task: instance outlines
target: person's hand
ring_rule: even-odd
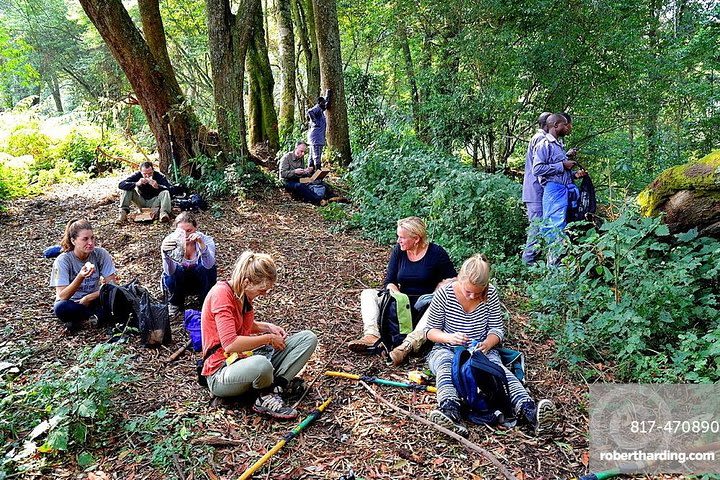
[[[466,334],[458,332],[452,334],[448,334],[447,340],[445,343],[452,345],[465,346],[469,343],[470,339]]]
[[[588,172],[585,170],[580,170],[575,173],[575,178],[580,178],[584,177],[588,175]]]
[[[314,169],[312,166],[309,166],[305,171],[306,174],[309,175],[313,173]]]
[[[576,157],[579,150],[576,148],[571,148],[567,153],[567,157],[571,158],[575,158]]]
[[[268,323],[267,326],[268,332],[273,334],[280,335],[283,339],[287,338],[287,332],[281,327],[277,325]]]
[[[394,293],[400,293],[400,291],[398,287],[394,284],[388,284],[386,288],[391,292]]]
[[[158,189],[159,188],[159,184],[154,179],[150,178],[149,177],[148,182],[154,189]]]
[[[77,302],[80,304],[87,307],[91,304],[92,300],[92,299],[87,298],[90,296],[88,295],[84,296]]]
[[[196,232],[194,232],[187,237],[186,242],[186,243],[190,243],[193,242],[197,243],[201,251],[205,249],[205,245],[203,240],[201,236]]]
[[[576,162],[571,160],[564,160],[563,163],[564,169],[569,170],[571,170],[576,164]]]
[[[281,351],[285,349],[285,341],[282,336],[275,333],[269,333],[268,345],[272,347],[277,351]]]
[[[95,270],[95,266],[87,262],[87,263],[83,265],[83,266],[78,274],[80,276],[84,278],[89,278]]]
[[[136,183],[136,185],[143,185],[147,183],[148,183],[148,179],[144,177],[141,177]]]
[[[492,348],[488,343],[486,339],[485,341],[484,341],[477,345],[477,349],[481,351],[483,354],[487,354],[491,349]]]
[[[162,242],[161,247],[161,251],[165,252],[169,252],[173,250],[177,247],[177,243],[176,239],[170,237],[166,237]]]

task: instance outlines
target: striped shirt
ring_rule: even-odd
[[[453,289],[454,281],[436,291],[429,309],[426,333],[431,329],[438,329],[446,333],[465,333],[471,340],[484,341],[490,333],[495,334],[502,342],[505,333],[502,314],[497,290],[493,285],[489,285],[487,301],[480,304],[471,312],[465,312],[458,300]],[[447,348],[452,346],[444,344],[436,344],[434,348]]]

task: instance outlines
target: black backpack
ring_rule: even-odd
[[[105,313],[105,319],[116,332],[124,332],[128,326],[139,331],[142,343],[147,346],[167,345],[171,343],[171,330],[167,305],[156,301],[145,287],[140,285],[136,279],[125,285],[104,284],[100,290],[100,301]]]
[[[472,352],[464,347],[456,347],[452,364],[452,380],[462,404],[462,411],[469,420],[476,424],[496,425],[501,424],[513,427],[515,422],[509,388],[504,369],[491,361],[478,349]]]
[[[596,194],[594,186],[589,174],[588,174],[583,177],[582,178],[577,199],[573,206],[568,209],[567,216],[567,222],[585,221],[583,220],[592,221],[592,217],[595,213],[597,208]]]
[[[419,316],[413,310],[409,302],[402,307],[408,309],[411,316],[411,325],[406,324],[402,325],[398,317],[405,317],[406,315],[398,315],[398,304],[395,298],[389,290],[385,289],[377,293],[381,297],[380,306],[380,315],[378,319],[378,325],[380,333],[380,341],[385,348],[389,351],[401,344],[407,335],[410,333],[417,323]]]

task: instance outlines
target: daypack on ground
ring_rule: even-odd
[[[100,290],[100,300],[106,313],[107,322],[118,330],[122,331],[127,327],[135,328],[139,331],[142,343],[147,346],[168,345],[171,341],[171,330],[167,305],[156,301],[145,287],[140,285],[136,279],[127,284],[123,285],[104,284]]]
[[[462,404],[462,410],[466,417],[474,423],[479,424],[514,426],[515,422],[508,383],[503,368],[492,362],[478,349],[472,352],[464,347],[456,347],[452,364],[452,380]]]
[[[380,306],[380,315],[378,319],[378,325],[380,333],[380,341],[388,351],[401,344],[405,338],[413,329],[416,323],[410,303],[409,297],[404,294],[391,292],[387,289],[377,293],[381,297]]]
[[[589,174],[582,177],[581,183],[577,190],[577,198],[570,200],[570,204],[567,213],[567,221],[572,222],[586,220],[591,221],[591,216],[595,214],[597,207],[596,196],[595,189]]]

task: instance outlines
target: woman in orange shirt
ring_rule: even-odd
[[[201,316],[201,325],[204,363],[202,373],[206,378],[211,393],[218,397],[231,397],[240,395],[252,389],[258,391],[258,397],[253,406],[254,411],[281,419],[293,419],[299,414],[296,410],[286,405],[281,395],[306,363],[316,348],[317,338],[313,332],[308,330],[289,336],[283,328],[271,323],[254,321],[253,299],[266,293],[274,286],[277,276],[275,263],[269,255],[245,250],[236,263],[230,281],[220,281],[209,292],[204,303]]]

